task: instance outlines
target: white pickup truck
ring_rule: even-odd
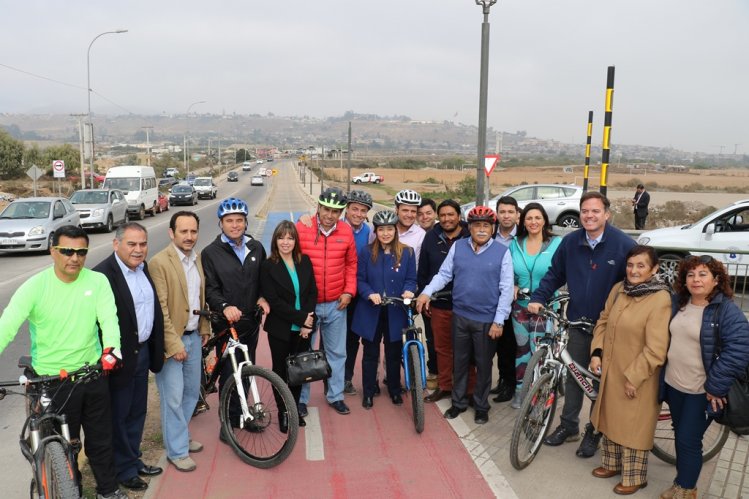
[[[373,183],[378,184],[384,181],[384,177],[376,174],[372,172],[365,172],[360,175],[356,176],[351,181],[356,184],[365,183]]]

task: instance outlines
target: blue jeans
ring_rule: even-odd
[[[156,380],[160,395],[161,403],[161,420],[164,444],[167,452],[167,457],[173,460],[187,457],[189,453],[189,432],[188,425],[194,411],[199,395],[201,360],[201,338],[197,331],[191,334],[183,336],[182,340],[188,357],[182,362],[170,358],[165,361],[162,370],[156,374]]]
[[[690,489],[695,488],[702,468],[702,439],[705,431],[711,422],[706,413],[707,401],[705,394],[690,394],[682,392],[666,383],[666,401],[670,408],[675,437],[676,462],[677,476],[673,482],[683,488]]]
[[[328,390],[326,397],[329,404],[344,399],[343,394],[346,354],[347,317],[345,309],[337,311],[338,301],[317,304],[315,312],[318,318],[319,327],[323,337],[323,343],[327,358],[332,370],[332,374],[328,381]],[[309,384],[303,384],[299,403],[309,403],[310,388]],[[316,344],[318,334],[316,330],[312,335],[311,345]]]

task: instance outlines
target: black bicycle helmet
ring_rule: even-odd
[[[416,191],[408,189],[404,189],[397,193],[395,197],[395,204],[398,205],[403,204],[407,205],[420,206],[422,198]]]
[[[225,216],[231,214],[241,214],[247,217],[249,213],[248,206],[243,200],[236,198],[231,197],[222,201],[219,205],[217,211],[217,215],[220,220]]]
[[[395,212],[390,210],[383,210],[378,212],[374,215],[372,223],[375,227],[391,225],[394,226],[397,224],[397,216]]]
[[[347,201],[347,197],[340,188],[334,187],[329,187],[321,193],[318,199],[319,204],[326,207],[334,209],[341,209],[345,208]]]
[[[359,190],[353,190],[348,194],[347,201],[348,204],[353,203],[357,203],[366,206],[371,209],[373,205],[372,197],[369,193]]]

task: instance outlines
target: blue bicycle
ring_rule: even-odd
[[[423,432],[424,426],[424,392],[426,388],[426,365],[424,351],[424,346],[426,341],[423,330],[414,325],[415,314],[414,309],[416,300],[412,298],[405,298],[382,296],[381,306],[392,305],[400,305],[407,313],[408,326],[402,330],[402,362],[404,369],[406,390],[410,392],[413,411],[413,420],[417,433]]]

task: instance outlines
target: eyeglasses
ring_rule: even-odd
[[[88,252],[88,248],[75,248],[56,246],[51,247],[56,250],[61,254],[67,257],[71,257],[75,254],[82,257],[86,256]]]
[[[708,264],[712,262],[713,262],[714,258],[712,256],[705,254],[707,255],[702,255],[698,256],[694,255],[689,257],[688,260],[692,261],[697,260],[701,263],[704,264]]]

